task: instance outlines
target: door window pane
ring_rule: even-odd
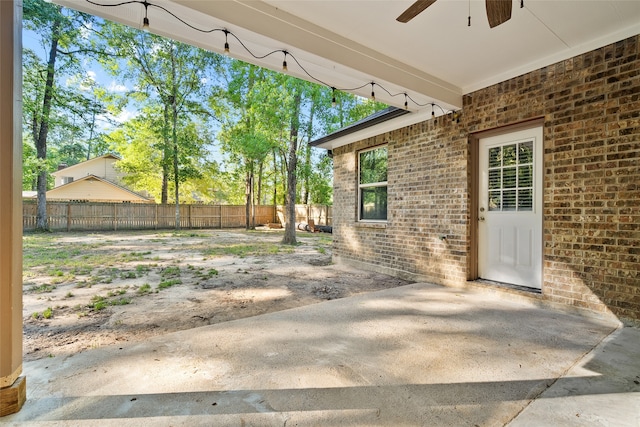
[[[507,168],[503,169],[503,188],[515,188],[516,186],[516,168]]]
[[[522,189],[518,191],[518,211],[533,211],[533,193],[532,189]]]
[[[506,145],[502,147],[503,151],[503,166],[508,166],[515,165],[517,160],[516,159],[516,145],[514,144],[512,145]]]
[[[488,197],[489,203],[488,210],[493,211],[513,211],[517,210],[528,211],[533,211],[533,140],[488,148]]]

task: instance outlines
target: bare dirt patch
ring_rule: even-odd
[[[331,235],[318,233],[298,233],[299,246],[280,245],[282,231],[199,230],[191,231],[26,234],[24,238],[24,359],[29,360],[79,352],[84,350],[117,343],[139,341],[155,335],[252,316],[403,285],[410,282],[389,276],[331,264]]]

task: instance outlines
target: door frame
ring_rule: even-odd
[[[469,206],[470,210],[469,215],[469,239],[470,243],[468,261],[468,280],[475,280],[479,279],[478,269],[479,253],[478,219],[479,205],[479,154],[480,152],[479,141],[484,138],[507,134],[517,131],[539,127],[543,127],[543,145],[544,143],[544,117],[540,117],[524,121],[501,127],[469,134],[468,140],[469,152],[469,160],[468,165],[469,173],[468,177],[469,183]],[[543,172],[541,193],[543,205],[542,208],[542,229],[544,233],[544,174]],[[543,146],[542,167],[544,173],[544,144]],[[544,250],[544,239],[542,235],[542,253]],[[542,286],[544,283],[544,274],[542,271]],[[544,270],[544,259],[542,259],[542,265]],[[543,253],[539,255],[544,258]]]

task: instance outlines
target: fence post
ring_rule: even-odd
[[[67,231],[68,233],[71,229],[71,204],[69,203],[67,203]]]
[[[157,230],[158,228],[158,205],[156,202],[155,209],[155,216],[154,229]]]
[[[192,217],[191,219],[192,213],[192,205],[190,204],[186,206],[188,206],[188,228],[191,229],[192,227]]]
[[[117,204],[114,203],[113,208],[114,206],[113,213],[113,223],[114,231],[117,231],[117,219],[118,221],[117,212]]]

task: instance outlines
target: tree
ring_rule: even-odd
[[[254,217],[256,171],[260,172],[258,182],[262,182],[261,174],[268,156],[275,147],[278,124],[277,115],[280,102],[280,94],[275,84],[277,74],[246,63],[234,61],[227,68],[227,90],[221,93],[226,103],[215,107],[222,112],[223,123],[220,135],[223,150],[227,153],[229,167],[234,165],[237,172],[244,175],[245,195],[246,229],[255,228]]]
[[[195,170],[186,168],[184,160],[185,138],[180,141],[179,122],[186,123],[189,115],[201,115],[206,116],[200,106],[199,99],[205,86],[206,72],[216,62],[216,55],[197,48],[114,23],[105,25],[105,35],[111,48],[115,50],[115,56],[105,63],[113,74],[122,78],[133,79],[136,83],[138,95],[151,105],[161,105],[163,110],[162,129],[162,180],[161,203],[167,203],[168,197],[169,178],[172,178],[174,188],[175,216],[175,228],[180,229],[180,184],[189,173]],[[127,58],[124,63],[118,58]],[[202,142],[202,139],[190,140]]]
[[[32,50],[25,49],[23,61],[24,77],[23,105],[25,129],[31,136],[36,153],[37,176],[36,180],[37,198],[36,230],[48,230],[46,202],[46,193],[48,186],[47,156],[48,142],[51,132],[64,129],[75,129],[70,124],[69,116],[75,114],[83,117],[87,107],[87,99],[72,88],[66,88],[59,84],[59,76],[84,74],[81,59],[97,53],[91,46],[91,34],[96,22],[91,16],[38,0],[25,0],[23,4],[23,20],[25,29],[32,31],[40,38],[40,42],[46,53],[46,57],[42,59]]]

